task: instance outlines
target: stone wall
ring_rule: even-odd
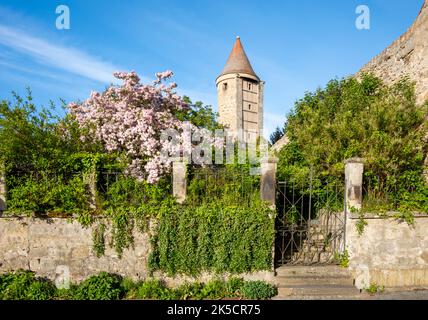
[[[128,276],[134,279],[147,277],[147,259],[150,247],[149,236],[135,232],[135,245],[133,250],[125,250],[121,260],[114,250],[106,245],[106,251],[104,257],[98,258],[92,248],[92,228],[84,228],[76,221],[71,222],[66,219],[56,218],[50,219],[28,218],[0,218],[0,272],[20,269],[31,270],[52,280],[56,280],[68,272],[72,281],[78,282],[100,271],[105,271]]]
[[[150,242],[149,235],[138,232],[134,232],[134,247],[124,250],[122,258],[119,258],[114,249],[108,246],[110,232],[106,229],[106,248],[105,255],[98,258],[93,250],[92,228],[84,228],[79,222],[58,218],[45,219],[24,217],[18,218],[0,217],[0,273],[21,269],[34,271],[39,275],[51,279],[59,286],[67,282],[79,282],[102,271],[119,274],[137,280],[141,280],[149,276],[147,262],[150,252]],[[217,275],[205,273],[196,278],[180,276],[172,278],[157,271],[153,276],[163,280],[170,286],[175,286],[188,281],[200,281],[204,282],[214,278],[221,278],[226,279],[231,276],[227,274]],[[239,275],[248,280],[262,280],[274,283],[273,270]]]
[[[393,218],[383,218],[372,216],[366,219],[367,224],[362,235],[359,235],[356,228],[357,218],[352,216],[347,219],[346,232],[346,245],[350,258],[350,268],[354,273],[356,285],[360,290],[372,284],[376,284],[387,288],[396,287],[428,287],[428,216],[416,216],[414,226]]]
[[[416,81],[416,91],[419,103],[428,99],[428,0],[425,0],[424,4],[416,20],[406,33],[405,33],[371,61],[361,69],[359,73],[364,72],[373,72],[388,83],[394,82],[404,76],[409,76],[412,80]]]

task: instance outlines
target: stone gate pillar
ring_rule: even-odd
[[[345,165],[345,195],[346,213],[348,214],[352,212],[352,210],[360,210],[362,207],[363,183],[364,160],[360,158],[354,158],[346,160]]]
[[[173,195],[176,199],[178,203],[182,204],[185,201],[187,192],[187,163],[179,160],[173,162]]]
[[[275,208],[276,204],[276,174],[277,168],[278,158],[274,157],[267,157],[261,159],[261,181],[260,185],[261,199],[269,203],[272,208]]]
[[[6,202],[6,195],[7,191],[6,184],[6,175],[5,164],[2,162],[0,162],[0,213],[1,213],[7,209]]]
[[[89,171],[84,173],[83,176],[84,181],[87,187],[88,198],[89,202],[89,208],[92,210],[96,210],[97,206],[96,204],[97,192],[97,177],[96,168],[94,167],[89,170]]]

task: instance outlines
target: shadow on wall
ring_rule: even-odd
[[[5,212],[6,208],[6,203],[4,199],[0,198],[0,217],[2,214],[4,210]]]

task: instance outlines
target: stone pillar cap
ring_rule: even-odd
[[[185,157],[174,157],[176,158],[172,158],[172,163],[181,163],[188,164],[188,159]]]
[[[272,156],[268,156],[263,158],[259,161],[262,163],[278,163],[279,159],[278,157]]]
[[[365,159],[364,158],[360,158],[357,157],[353,158],[352,158],[345,160],[345,164],[358,163],[364,164],[365,163]]]

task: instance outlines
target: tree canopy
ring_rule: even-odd
[[[415,202],[428,202],[428,192],[422,177],[424,159],[427,154],[427,145],[424,139],[428,126],[425,120],[428,114],[428,102],[419,106],[416,102],[414,84],[406,78],[390,86],[384,84],[382,80],[370,74],[363,74],[361,79],[351,78],[330,81],[325,88],[307,94],[295,104],[294,108],[287,118],[286,133],[290,140],[289,144],[282,149],[279,155],[279,179],[307,179],[311,168],[315,179],[326,183],[330,181],[343,181],[344,161],[349,158],[360,157],[365,159],[365,182],[367,186],[388,192],[400,193],[402,199],[413,198],[412,194],[421,197]]]

